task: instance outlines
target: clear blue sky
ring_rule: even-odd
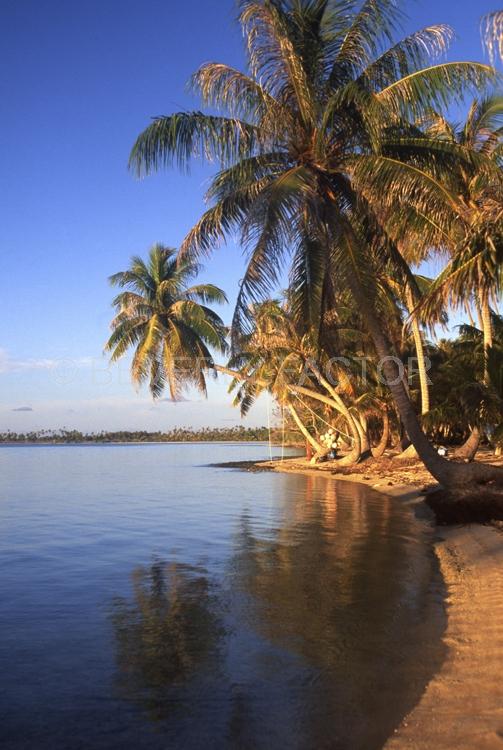
[[[203,61],[216,60],[242,66],[241,36],[235,20],[236,8],[232,0],[141,0],[2,0],[0,7],[0,90],[2,117],[0,128],[0,173],[1,209],[0,234],[2,316],[0,326],[0,430],[66,426],[88,429],[141,427],[155,429],[175,425],[227,424],[239,420],[222,383],[212,388],[209,402],[165,403],[153,407],[146,393],[136,394],[130,385],[125,366],[108,372],[101,352],[108,333],[111,293],[106,277],[125,267],[132,253],[143,253],[155,240],[176,246],[204,208],[202,198],[207,171],[196,166],[189,177],[172,171],[138,182],[125,167],[132,142],[151,116],[196,106],[184,87],[190,75]],[[459,34],[448,59],[482,59],[479,31],[479,16],[499,6],[498,2],[427,1],[403,4],[409,16],[405,31],[434,23],[449,22]],[[233,299],[242,270],[240,250],[231,244],[214,255],[203,276],[221,285]],[[251,416],[250,423],[265,423],[265,409],[262,403]],[[229,319],[230,307],[221,312]]]

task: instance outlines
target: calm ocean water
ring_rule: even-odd
[[[1,447],[0,451],[0,743],[2,750],[122,749],[133,750],[319,749],[373,750],[380,747],[416,701],[443,658],[443,592],[432,548],[432,529],[403,504],[361,486],[312,477],[244,472],[206,466],[221,461],[268,458],[265,445],[165,445]]]

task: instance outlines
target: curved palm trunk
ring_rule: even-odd
[[[367,425],[367,421],[364,415],[354,416],[353,417],[357,430],[359,434],[361,447],[361,461],[371,457],[371,447],[370,442],[368,436]]]
[[[337,465],[350,465],[359,462],[361,454],[361,446],[359,434],[353,419],[348,420],[346,416],[341,409],[339,403],[328,397],[306,388],[302,386],[290,386],[290,390],[294,393],[300,393],[313,399],[317,400],[330,406],[342,416],[346,421],[352,440],[352,444],[350,452],[342,458],[337,461]],[[345,411],[350,414],[348,410]]]
[[[306,441],[315,451],[315,455],[311,459],[313,462],[326,455],[330,452],[330,449],[318,442],[311,434],[303,422],[294,406],[289,402],[288,407],[297,426]],[[217,364],[213,364],[213,369],[217,372],[224,374],[239,380],[246,380],[245,376],[239,372]],[[298,387],[290,389],[294,392],[298,390],[312,397],[318,395],[308,389]],[[264,388],[267,387],[267,383],[258,379],[257,383]],[[321,399],[329,402],[334,409],[335,405],[330,399]]]
[[[339,395],[323,377],[317,368],[310,366],[322,386],[331,394],[330,398],[302,386],[289,386],[289,390],[293,393],[301,394],[317,400],[330,406],[341,414],[345,418],[353,443],[352,450],[344,458],[340,459],[338,463],[350,464],[356,463],[360,460],[361,452],[361,445],[360,436],[354,420],[346,405]],[[213,364],[212,366],[215,371],[243,381],[246,378],[240,372],[232,370],[224,366]],[[263,387],[267,387],[267,382],[258,380],[256,383]],[[303,433],[307,440],[312,444],[311,440]],[[324,449],[325,455],[330,451]],[[317,452],[316,446],[313,446]]]
[[[351,463],[358,462],[362,454],[361,436],[353,416],[344,402],[336,390],[326,378],[322,374],[319,369],[312,362],[308,362],[309,367],[322,387],[324,387],[330,395],[333,401],[335,407],[341,414],[345,418],[350,430],[351,435],[353,439],[353,449],[349,455],[351,458]]]
[[[489,382],[489,376],[487,366],[489,350],[493,343],[493,336],[490,306],[487,294],[480,293],[479,320],[483,335],[484,363],[484,382],[487,386]],[[457,449],[454,454],[456,458],[461,458],[470,461],[474,459],[478,449],[482,435],[479,428],[476,426],[471,430],[470,434],[464,444]]]
[[[503,469],[481,463],[463,464],[453,463],[439,455],[430,443],[423,431],[413,405],[409,397],[403,380],[402,373],[394,356],[392,346],[383,331],[383,327],[372,304],[355,275],[348,280],[351,290],[362,313],[367,327],[375,346],[377,354],[381,361],[382,369],[401,419],[410,439],[427,469],[442,485],[449,488],[465,486],[470,483],[483,483],[491,481],[503,486]]]
[[[315,450],[315,454],[311,460],[312,461],[318,460],[319,458],[328,454],[329,449],[319,443],[311,434],[304,424],[295,408],[290,403],[288,407],[297,426],[304,437]]]
[[[468,437],[462,445],[454,451],[454,457],[470,461],[474,459],[479,447],[481,436],[480,429],[476,426],[472,428]]]
[[[454,457],[464,459],[471,462],[474,459],[480,443],[481,435],[479,428],[475,425],[472,429],[465,443],[458,448],[454,453]]]
[[[389,415],[387,409],[384,409],[382,416],[383,422],[383,429],[381,438],[379,442],[376,447],[371,449],[373,458],[378,458],[382,457],[387,447],[389,440],[390,430]]]
[[[239,372],[218,364],[213,363],[209,366],[216,371],[215,372],[227,375],[233,378],[241,381],[245,380],[245,376],[244,376]],[[263,383],[259,381],[259,384],[265,386],[268,384],[264,381]]]

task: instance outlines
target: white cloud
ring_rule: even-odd
[[[75,369],[82,367],[91,367],[94,361],[93,357],[67,358],[59,358],[55,359],[49,358],[36,358],[18,359],[12,356],[4,349],[0,349],[0,374],[23,371],[36,370],[58,370],[65,371]]]
[[[151,398],[139,395],[130,397],[110,396],[82,399],[57,399],[51,400],[33,399],[31,412],[13,414],[15,404],[0,406],[0,418],[3,429],[19,430],[22,419],[23,429],[57,429],[62,427],[79,429],[85,431],[114,430],[121,429],[128,430],[143,429],[153,431],[181,427],[225,426],[242,423],[239,410],[231,406],[230,400],[218,398],[211,398],[207,400],[179,402],[174,404],[169,402],[153,404]],[[264,403],[260,400],[243,423],[249,425],[262,425],[268,422]]]

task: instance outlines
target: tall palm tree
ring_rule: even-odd
[[[494,69],[478,63],[431,63],[431,58],[444,52],[453,32],[446,26],[428,27],[389,47],[400,17],[394,0],[365,0],[361,7],[324,0],[243,0],[240,17],[246,42],[249,75],[221,64],[205,64],[192,79],[205,104],[219,109],[218,116],[191,111],[158,118],[136,139],[129,164],[141,174],[177,162],[183,167],[197,152],[221,165],[206,195],[213,204],[183,242],[180,256],[193,258],[211,251],[229,231],[238,230],[249,255],[233,319],[234,333],[245,327],[249,301],[264,297],[277,282],[288,251],[293,251],[294,285],[303,292],[305,310],[311,298],[329,305],[333,286],[350,290],[367,325],[408,435],[431,472],[444,483],[466,483],[468,467],[453,466],[436,454],[423,432],[397,365],[382,317],[378,278],[383,263],[391,263],[405,281],[411,273],[378,219],[383,206],[413,207],[410,219],[424,232],[456,221],[456,200],[442,180],[447,165],[467,157],[457,146],[426,137],[411,121],[433,106],[441,107],[470,87],[478,89],[494,78]],[[488,467],[478,467],[478,475],[489,476]]]
[[[153,398],[159,398],[167,386],[172,399],[177,399],[184,385],[192,385],[206,395],[206,374],[214,365],[211,349],[224,354],[227,350],[226,337],[227,330],[219,316],[204,303],[226,303],[226,296],[222,290],[211,284],[188,285],[200,268],[189,261],[177,262],[176,250],[157,244],[152,247],[147,263],[140,257],[132,257],[129,269],[110,276],[111,285],[125,289],[112,300],[117,314],[111,322],[112,332],[105,347],[114,363],[130,350],[134,352],[131,367],[132,382],[138,386],[148,380]]]

